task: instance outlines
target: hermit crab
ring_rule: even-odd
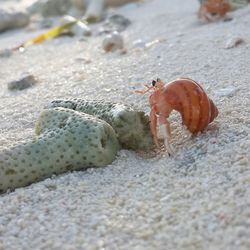
[[[157,126],[159,122],[159,128],[163,133],[165,149],[170,156],[173,152],[173,150],[169,142],[171,137],[170,125],[167,119],[172,111],[175,110],[181,114],[183,124],[192,134],[196,134],[199,132],[204,130],[218,115],[218,110],[214,103],[207,95],[202,87],[196,82],[188,78],[183,78],[177,79],[165,85],[159,78],[152,81],[152,86],[146,85],[146,90],[138,90],[134,92],[143,94],[150,91],[149,101],[151,109],[150,114],[150,127],[154,142],[157,148],[160,148],[157,135]]]
[[[200,6],[198,13],[198,17],[203,20],[210,22],[212,22],[220,19],[226,15],[226,13],[230,11],[232,9],[228,0],[200,0],[201,5]]]

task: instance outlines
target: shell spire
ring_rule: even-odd
[[[184,125],[186,125],[187,129],[194,134],[204,130],[208,125],[211,122],[216,118],[218,114],[218,110],[213,102],[207,95],[203,88],[196,82],[190,79],[186,78],[181,78],[167,84],[165,89],[166,99],[173,108],[175,110],[179,112],[182,116],[182,120]]]

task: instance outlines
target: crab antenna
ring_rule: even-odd
[[[148,92],[152,89],[154,88],[154,86],[150,86],[146,84],[143,85],[148,89],[140,90],[136,90],[134,91],[135,93],[144,94]]]

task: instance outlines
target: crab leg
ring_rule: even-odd
[[[150,112],[150,127],[154,142],[157,148],[160,149],[160,147],[157,136],[157,118],[156,113],[153,107]]]
[[[162,132],[164,138],[164,142],[165,150],[169,153],[167,154],[172,155],[173,153],[173,149],[171,145],[170,144],[171,134],[170,125],[168,121],[165,116],[161,115],[159,117],[159,128]]]

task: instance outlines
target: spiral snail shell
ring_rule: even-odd
[[[203,88],[196,82],[190,79],[181,78],[183,79],[178,79],[166,85],[163,91],[163,96],[164,94],[166,99],[167,105],[171,105],[173,109],[177,111],[181,114],[183,123],[191,133],[196,133],[203,130],[216,118],[218,114],[218,110],[213,102],[207,95]]]

